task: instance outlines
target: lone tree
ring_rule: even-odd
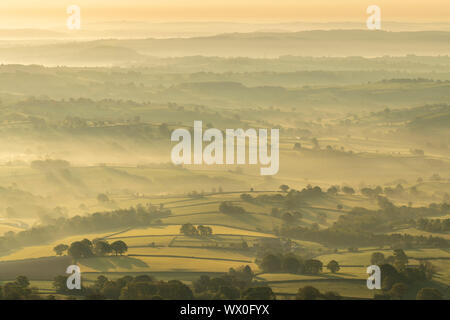
[[[128,249],[126,243],[121,240],[120,240],[113,242],[111,245],[112,250],[115,252],[116,256],[120,254],[121,255],[127,251]]]
[[[339,263],[337,261],[333,260],[332,260],[326,265],[328,266],[326,266],[328,270],[329,270],[333,273],[335,273],[339,271],[340,269]]]
[[[60,244],[56,246],[52,249],[55,251],[56,255],[60,256],[64,254],[63,253],[69,249],[69,246],[65,244]]]
[[[289,186],[284,184],[282,185],[280,185],[279,189],[283,192],[287,192],[289,190]]]
[[[102,203],[106,203],[110,201],[109,197],[105,194],[103,193],[99,193],[101,194],[98,194],[97,198],[98,202]]]

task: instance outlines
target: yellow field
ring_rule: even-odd
[[[382,252],[385,256],[392,255],[392,250],[379,250],[375,249],[375,250],[355,252],[345,252],[332,254],[322,255],[315,258],[321,261],[325,265],[332,260],[336,260],[340,265],[361,265],[366,266],[370,265],[370,259],[373,252]]]
[[[0,257],[0,261],[19,260],[36,258],[52,256],[57,256],[53,250],[55,246],[62,243],[68,245],[75,241],[79,241],[85,238],[92,240],[96,238],[100,238],[109,235],[110,233],[98,233],[96,234],[86,234],[74,236],[67,237],[53,242],[49,244],[36,246],[31,246],[22,248],[16,251],[6,255]]]
[[[327,281],[317,280],[313,280],[311,281],[292,282],[278,283],[270,284],[270,286],[275,293],[285,293],[296,294],[299,288],[307,286],[312,286],[318,289],[323,293],[329,291],[338,292],[341,296],[346,297],[373,298],[374,292],[368,289],[365,281],[351,281],[345,280],[341,281],[331,280]]]
[[[154,235],[180,235],[180,231],[181,225],[177,224],[175,225],[167,225],[159,227],[151,227],[139,229],[133,229],[123,233],[114,236],[114,238],[121,238],[141,236]],[[275,237],[270,234],[252,231],[243,230],[235,228],[214,225],[204,224],[206,226],[210,226],[213,230],[213,234],[236,235],[242,235],[258,237]],[[151,241],[150,237],[148,241]]]
[[[170,243],[175,237],[176,236],[151,236],[147,237],[143,236],[144,237],[139,237],[117,238],[110,238],[109,241],[111,242],[115,241],[119,239],[124,241],[129,247],[136,246],[151,246],[154,242],[155,246],[168,246]]]
[[[227,272],[231,267],[236,268],[243,265],[248,265],[253,269],[257,269],[257,265],[253,264],[239,262],[212,260],[205,260],[185,258],[150,257],[149,257],[104,257],[85,259],[80,260],[79,264],[82,272],[140,272],[170,271],[171,272]]]
[[[221,249],[201,248],[186,248],[166,247],[164,248],[132,248],[128,250],[128,255],[169,255],[178,256],[195,257],[199,257],[213,259],[224,259],[237,260],[250,261],[244,263],[253,263],[254,257],[238,251],[234,250]]]
[[[276,281],[286,281],[307,280],[312,280],[319,279],[323,278],[319,275],[303,275],[284,273],[263,273],[257,275],[257,280],[260,281],[265,281],[269,282]]]
[[[394,232],[388,233],[391,234],[396,233],[403,234],[407,234],[415,236],[420,236],[431,237],[429,236],[444,238],[446,239],[450,239],[450,234],[440,233],[433,233],[416,229],[417,228],[406,228],[408,229],[403,229],[397,230]]]

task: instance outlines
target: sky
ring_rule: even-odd
[[[145,21],[149,22],[198,21],[274,22],[306,21],[323,22],[350,21],[365,21],[367,17],[366,10],[369,5],[377,5],[381,8],[383,20],[389,21],[412,22],[450,22],[450,0],[50,0],[2,0],[0,4],[0,27],[16,28],[39,27],[44,28],[61,24],[65,24],[67,17],[66,9],[68,5],[75,4],[81,8],[82,18],[85,23],[91,23],[111,21]]]

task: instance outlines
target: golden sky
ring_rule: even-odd
[[[240,21],[244,22],[271,21],[315,21],[319,22],[350,21],[363,21],[367,18],[366,9],[369,5],[378,5],[382,11],[382,19],[386,21],[421,22],[450,22],[450,0],[300,0],[69,0],[2,0],[0,4],[0,23],[2,27],[8,26],[12,28],[40,25],[44,27],[65,22],[67,15],[65,9],[69,4],[77,4],[81,7],[83,22],[89,23],[124,20],[130,21],[134,20],[159,22],[168,21]]]

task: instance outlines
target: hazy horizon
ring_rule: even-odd
[[[349,21],[365,23],[367,17],[366,10],[368,6],[376,4],[381,8],[384,21],[397,21],[407,23],[445,22],[450,14],[450,3],[445,0],[432,0],[425,2],[417,0],[397,0],[393,1],[379,0],[375,3],[372,1],[344,0],[337,3],[331,0],[317,0],[313,3],[304,1],[282,0],[275,3],[267,0],[247,0],[243,1],[231,0],[225,3],[215,0],[206,2],[195,0],[174,0],[169,3],[161,1],[125,1],[121,0],[109,1],[96,1],[95,4],[88,0],[64,1],[46,0],[42,1],[24,0],[17,0],[13,3],[0,3],[0,28],[52,28],[60,25],[64,26],[67,17],[66,8],[73,3],[81,8],[83,23],[89,24],[107,21],[127,21],[170,22],[183,21],[200,22],[224,21],[229,22],[276,23],[297,21],[318,22],[336,22]]]

